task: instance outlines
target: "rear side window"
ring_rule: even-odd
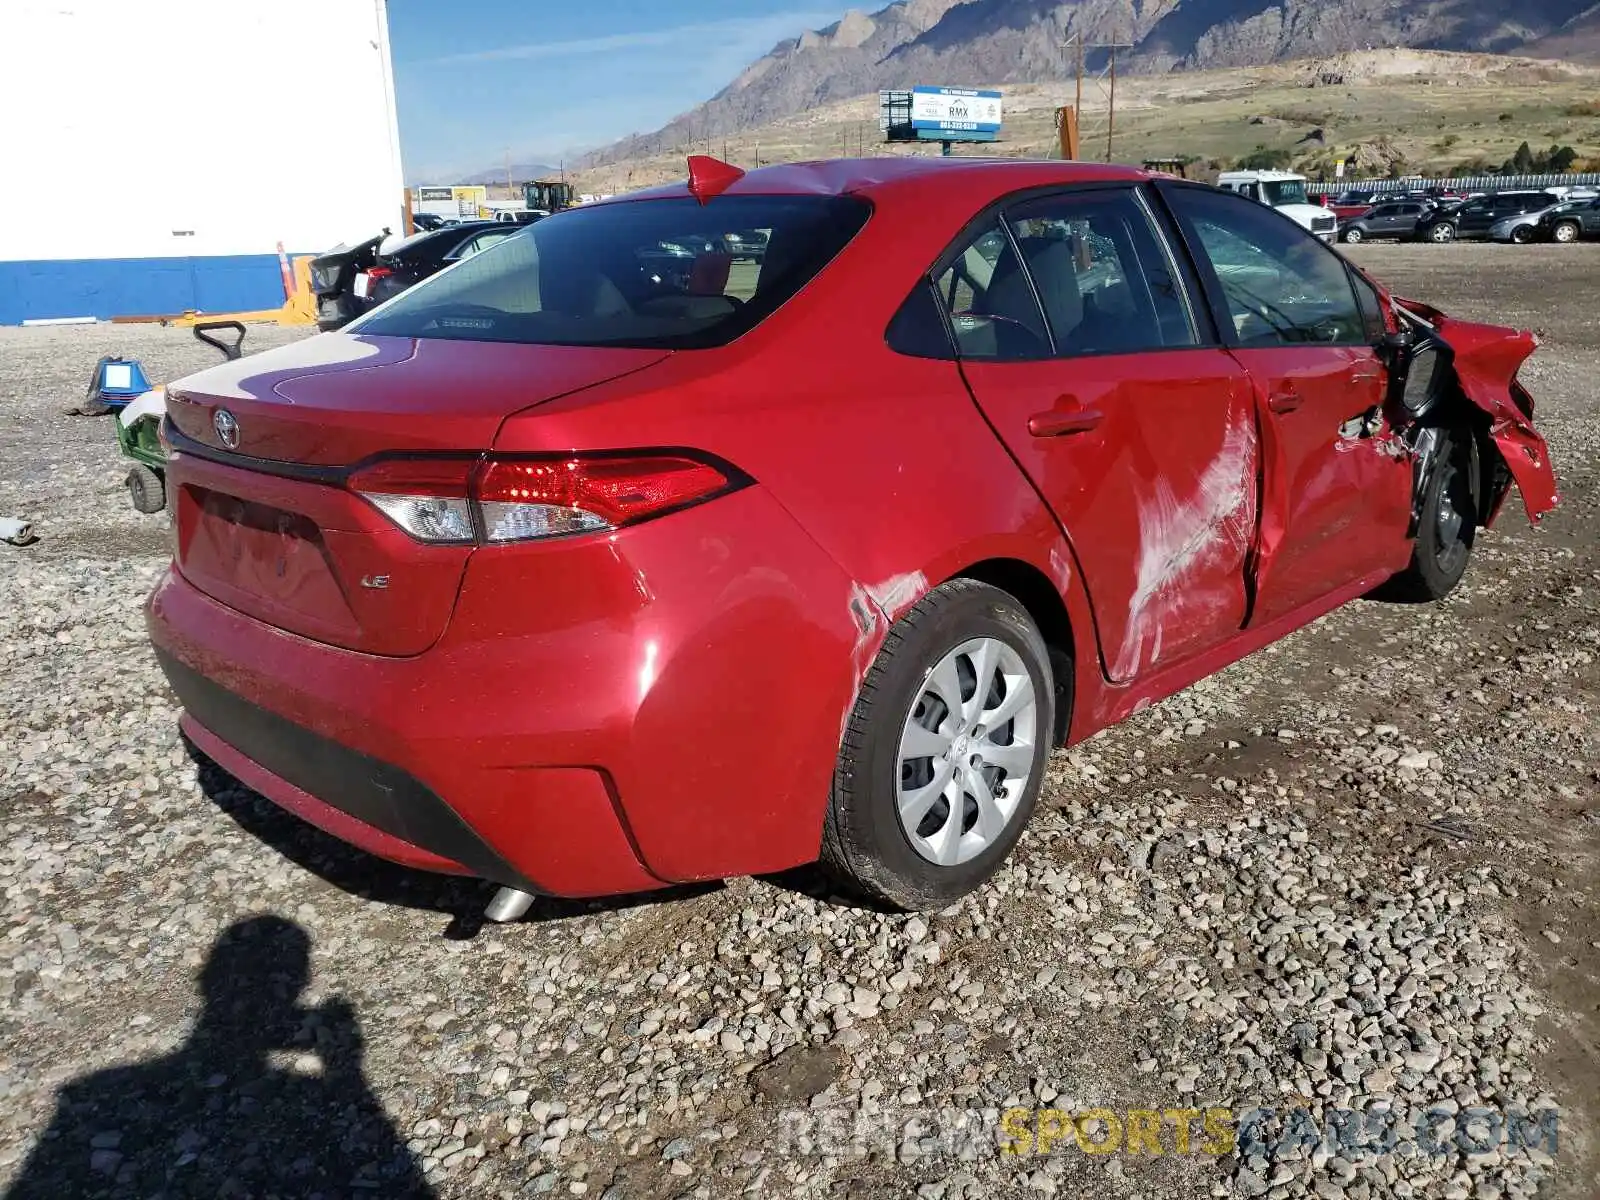
[[[505,240],[420,284],[346,328],[347,332],[460,340],[536,344],[688,349],[722,345],[757,325],[820,272],[865,224],[871,207],[855,196],[720,196],[703,205],[692,197],[633,201],[576,208],[510,232]],[[730,230],[742,237],[764,237],[764,250],[757,260],[731,253]]]
[[[1149,217],[1131,190],[1101,190],[1058,194],[1027,200],[1005,211],[1004,217],[983,227],[960,246],[934,281],[961,356],[969,358],[1031,359],[1132,352],[1194,345],[1198,342],[1186,290]]]
[[[1044,308],[1057,355],[1121,353],[1196,345],[1197,338],[1184,287],[1147,214],[1131,190],[1105,190],[1038,198],[1008,210],[1006,218]]]

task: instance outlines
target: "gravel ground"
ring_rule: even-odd
[[[1045,799],[1013,862],[977,896],[927,918],[884,915],[828,900],[807,877],[742,881],[634,903],[539,904],[522,924],[480,927],[484,888],[393,869],[342,848],[189,757],[175,732],[175,706],[145,646],[139,605],[162,567],[164,519],[135,514],[123,493],[108,419],[65,416],[100,353],[136,353],[159,380],[214,358],[183,331],[133,325],[0,331],[0,513],[35,519],[39,543],[0,549],[0,807],[5,922],[0,937],[0,1180],[20,1196],[135,1195],[738,1196],[1349,1196],[1592,1198],[1600,1175],[1600,933],[1596,852],[1600,844],[1600,448],[1599,250],[1364,246],[1357,255],[1398,287],[1452,311],[1539,328],[1546,342],[1525,372],[1562,476],[1564,505],[1536,532],[1515,507],[1479,542],[1465,586],[1439,607],[1357,603],[1053,761]],[[1064,1131],[1051,1154],[997,1154],[996,1120],[1010,1108],[1010,1131]],[[258,326],[246,343],[258,349],[299,335]]]

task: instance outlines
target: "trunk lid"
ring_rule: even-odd
[[[351,246],[340,246],[312,259],[309,265],[312,291],[318,297],[330,296],[348,290],[356,272],[372,265],[379,245],[383,239],[382,234]]]
[[[329,334],[208,369],[168,386],[167,412],[175,431],[168,470],[176,530],[175,559],[178,571],[198,589],[239,611],[287,631],[354,650],[399,656],[421,653],[443,634],[472,546],[418,543],[343,484],[344,468],[377,454],[487,451],[504,419],[515,412],[648,367],[668,356],[661,350],[525,345]]]

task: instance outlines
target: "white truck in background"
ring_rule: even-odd
[[[1311,201],[1307,193],[1305,177],[1292,172],[1277,170],[1246,170],[1221,173],[1218,178],[1217,186],[1275,208],[1326,243],[1332,244],[1337,236],[1338,219],[1330,210]]]

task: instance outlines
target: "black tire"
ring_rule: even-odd
[[[1456,587],[1465,573],[1480,517],[1473,496],[1472,476],[1475,466],[1472,436],[1466,428],[1442,429],[1434,463],[1426,480],[1412,559],[1406,568],[1379,588],[1374,597],[1400,603],[1425,603],[1445,598]]]
[[[1056,692],[1050,652],[1026,609],[1009,593],[975,580],[955,579],[933,590],[895,624],[866,676],[844,734],[823,831],[821,863],[848,891],[902,910],[941,909],[983,884],[1007,857],[1032,816],[1057,728]],[[967,862],[942,867],[919,854],[902,826],[898,810],[900,735],[935,666],[965,641],[990,636],[1016,651],[1030,678],[1036,702],[1034,751],[1030,778],[1006,826],[987,847]],[[964,829],[970,829],[972,818],[963,811]]]
[[[1364,233],[1359,227],[1347,229],[1341,233],[1341,240],[1349,244],[1358,245],[1364,240]]]
[[[1455,229],[1449,222],[1443,222],[1430,228],[1426,235],[1427,239],[1434,244],[1446,244],[1455,240]]]
[[[1514,228],[1511,233],[1511,240],[1514,244],[1523,245],[1531,244],[1534,240],[1534,228],[1525,225]]]
[[[134,508],[141,513],[155,513],[164,510],[166,501],[164,482],[161,475],[146,465],[137,464],[129,472],[125,481]]]

